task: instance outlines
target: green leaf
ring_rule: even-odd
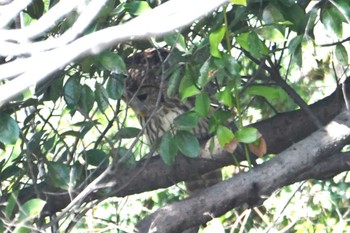
[[[223,59],[222,59],[224,62],[224,67],[228,72],[230,75],[229,77],[235,81],[233,86],[237,85],[236,83],[238,82],[238,86],[239,84],[240,86],[240,73],[241,69],[235,58],[229,55],[224,55]],[[216,61],[218,60],[217,58]]]
[[[22,169],[15,165],[12,165],[5,168],[5,169],[1,171],[0,176],[0,182],[2,182],[11,177],[15,176],[19,176],[19,174],[22,170]]]
[[[187,112],[176,117],[173,122],[176,128],[182,130],[190,130],[198,126],[198,117],[196,113],[192,111],[191,112]]]
[[[47,174],[46,179],[48,179],[48,182],[55,187],[63,189],[68,190],[70,182],[70,169],[68,165],[58,162],[49,161],[47,164],[48,173]]]
[[[62,95],[63,97],[63,82],[64,78],[62,77],[57,77],[59,78],[55,78],[47,89],[44,95],[45,95],[45,100],[51,100],[54,102],[56,102]]]
[[[217,127],[217,131],[216,134],[219,142],[222,147],[223,147],[227,144],[231,142],[235,137],[235,136],[232,131],[228,128],[224,126],[220,125]]]
[[[94,166],[100,166],[98,165],[104,166],[102,167],[108,166],[109,160],[108,161],[108,156],[104,151],[97,149],[90,149],[92,150],[87,150],[85,153],[85,158],[87,163]]]
[[[224,37],[226,30],[227,29],[223,26],[216,30],[211,32],[209,36],[210,52],[210,53],[213,57],[220,58],[221,58],[221,56],[220,52],[218,48],[221,42]]]
[[[140,130],[139,128],[131,127],[125,127],[123,128],[122,128],[117,132],[116,137],[121,139],[125,139],[134,138],[139,134]]]
[[[5,144],[15,144],[17,141],[19,137],[19,133],[20,131],[19,127],[17,123],[10,115],[2,113],[0,113],[0,141]]]
[[[282,90],[280,88],[267,86],[260,86],[254,85],[256,86],[249,86],[246,90],[245,92],[250,95],[253,95],[265,97],[267,99],[274,100],[280,98]]]
[[[170,132],[165,132],[161,137],[159,149],[160,155],[165,164],[170,165],[172,165],[175,160],[176,155],[178,150],[176,142]]]
[[[203,117],[207,117],[208,113],[209,113],[210,105],[210,98],[208,94],[209,93],[204,92],[200,94],[196,97],[195,104],[195,110],[199,115]]]
[[[73,11],[69,14],[68,14],[60,25],[58,33],[59,32],[63,32],[68,31],[77,20],[80,14],[78,12],[74,11]]]
[[[216,132],[218,128],[220,125],[224,125],[231,116],[232,118],[232,114],[231,112],[227,110],[218,109],[214,111],[212,115],[209,119],[209,132],[212,133]]]
[[[260,40],[258,36],[255,32],[251,32],[248,36],[248,42],[249,50],[248,50],[253,56],[257,58],[261,58],[263,56],[268,54],[268,49],[264,43]]]
[[[272,24],[285,21],[284,20],[284,17],[280,10],[273,4],[269,4],[264,8],[262,16],[263,20],[266,24]]]
[[[109,51],[105,51],[107,52],[104,52],[98,57],[99,61],[105,69],[106,69],[116,74],[122,74],[126,76],[127,76],[127,73],[126,66],[122,57],[115,53]]]
[[[251,53],[254,57],[259,58],[263,56],[268,54],[268,49],[264,43],[260,40],[257,34],[253,31],[254,32],[244,33],[240,34],[236,39],[239,45],[244,49]]]
[[[350,21],[350,5],[348,0],[339,0],[337,1],[332,1],[331,3],[335,6],[345,19],[349,25]]]
[[[61,137],[71,136],[73,137],[80,138],[82,136],[80,131],[69,130],[64,132],[61,134]]]
[[[85,84],[85,85],[82,86],[80,99],[78,104],[79,108],[79,111],[86,115],[90,112],[93,107],[95,101],[95,97],[94,93],[89,86]]]
[[[45,140],[43,144],[43,150],[44,148],[46,153],[52,150],[55,144],[56,140],[56,135],[53,135],[53,136]]]
[[[115,149],[115,152],[117,156],[117,158],[120,158],[120,162],[124,164],[126,167],[131,168],[129,167],[134,167],[136,163],[135,156],[132,151],[124,147],[119,147]]]
[[[305,36],[310,38],[314,38],[314,29],[316,24],[316,20],[318,20],[318,13],[319,11],[317,7],[313,7],[308,13],[306,16],[307,20],[307,23],[305,27]]]
[[[31,232],[32,229],[28,226],[30,226],[30,222],[29,220],[33,219],[39,216],[40,213],[43,209],[46,203],[46,201],[36,198],[29,200],[22,205],[20,209],[20,212],[18,216],[18,223],[16,224],[16,228],[12,231],[10,232],[17,233],[24,233]]]
[[[284,42],[286,40],[284,36],[276,27],[272,26],[267,26],[258,30],[258,34],[263,38],[266,40],[267,40],[278,43]]]
[[[183,51],[183,52],[187,50],[186,46],[186,42],[184,36],[178,32],[168,35],[166,35],[164,36],[164,40],[169,46],[174,47],[175,47],[181,51]]]
[[[297,36],[291,40],[288,46],[289,51],[293,56],[293,58],[296,62],[298,66],[301,66],[302,64],[302,52],[301,54],[302,48],[301,44],[303,39],[303,38],[300,34],[299,36]]]
[[[83,138],[87,132],[88,132],[95,126],[99,124],[98,120],[95,120],[91,121],[81,121],[73,124],[73,126],[80,127],[80,130],[76,136],[75,131],[74,131],[70,134],[69,133],[69,131],[65,132],[64,134],[68,135],[72,135],[72,136],[80,138]]]
[[[293,61],[295,61],[298,66],[301,67],[302,67],[303,60],[302,53],[302,46],[300,46],[302,45],[298,46],[293,55]]]
[[[342,38],[343,30],[342,24],[344,20],[344,18],[340,12],[334,7],[326,7],[321,10],[321,20],[327,30],[333,33],[339,38]]]
[[[249,33],[241,33],[240,35],[236,37],[236,40],[237,42],[244,50],[249,51],[249,47],[248,40]]]
[[[71,172],[70,170],[71,177],[74,177],[74,179],[71,179],[71,184],[69,184],[73,187],[76,187],[77,185],[81,185],[81,178],[84,177],[85,179],[86,175],[86,166],[81,164],[80,162],[76,161],[71,167]]]
[[[180,83],[179,90],[179,94],[181,99],[183,100],[189,97],[196,95],[200,93],[200,91],[196,86],[194,82],[193,77],[191,74],[191,70],[190,72],[187,68],[185,75],[182,79]]]
[[[232,118],[232,112],[231,112],[228,110],[217,109],[213,114],[212,118],[214,118],[216,122],[220,123],[218,124],[224,124],[231,116]]]
[[[96,83],[95,88],[95,97],[98,107],[101,112],[105,112],[105,111],[109,105],[108,98],[108,94],[107,90],[103,87],[103,85],[99,83]]]
[[[28,201],[23,204],[20,209],[20,213],[18,219],[21,221],[25,220],[32,219],[38,216],[42,210],[46,203],[45,201],[37,198],[36,198]]]
[[[91,56],[87,56],[89,57],[86,57],[79,61],[79,64],[81,68],[81,71],[84,73],[90,73],[92,68],[92,64],[93,66],[95,61],[94,58]]]
[[[44,132],[46,131],[39,131],[35,133],[34,134],[30,139],[27,145],[29,150],[32,151],[36,151],[40,150],[40,147],[42,142],[45,137],[46,139],[47,134]],[[44,135],[45,133],[45,136],[42,135]]]
[[[17,189],[16,191],[12,191],[7,200],[7,204],[6,202],[4,213],[6,218],[8,219],[12,219],[12,217],[14,209],[18,202],[18,195],[19,191]]]
[[[240,129],[234,134],[236,135],[236,139],[240,142],[245,143],[250,143],[254,142],[259,138],[259,134],[257,129],[252,127],[245,127]]]
[[[108,79],[106,88],[108,95],[111,99],[116,100],[120,98],[122,96],[124,88],[124,77],[120,75],[114,74],[112,74]]]
[[[27,11],[27,12],[31,18],[36,19],[38,19],[43,15],[44,11],[44,2],[41,0],[33,0],[29,6],[28,4]]]
[[[178,67],[178,68],[174,70],[174,72],[170,75],[167,87],[167,96],[172,97],[174,96],[179,88],[180,82],[182,77],[181,76],[181,67]]]
[[[338,62],[343,66],[347,66],[349,64],[348,61],[348,54],[345,48],[342,44],[337,44],[335,47],[335,56]]]
[[[233,97],[231,92],[231,88],[229,87],[224,87],[226,88],[222,91],[218,92],[215,96],[218,101],[223,104],[229,107],[232,107],[234,105],[233,102]]]
[[[78,103],[79,102],[82,90],[81,85],[79,80],[80,80],[79,74],[74,74],[76,75],[71,76],[66,82],[64,86],[64,98],[68,108],[74,108]]]
[[[124,5],[125,7],[125,2],[121,2],[123,3],[118,4],[112,11],[110,14],[110,16],[114,16],[119,15],[125,13],[125,9]]]
[[[236,5],[240,5],[247,6],[247,1],[245,0],[231,0],[231,3]]]
[[[198,157],[200,152],[200,146],[197,138],[191,133],[187,131],[180,131],[182,130],[178,131],[177,132],[175,136],[175,140],[178,148],[181,153],[188,157],[193,158]]]
[[[151,9],[151,8],[147,2],[145,1],[132,1],[134,2],[129,2],[125,3],[124,8],[131,14],[136,16],[140,15],[145,12]]]
[[[98,22],[101,22],[102,20],[106,20],[108,16],[109,17],[115,12],[113,12],[115,9],[115,3],[112,1],[107,1],[104,5],[100,10],[97,16],[96,17]]]
[[[212,62],[212,60],[210,56],[203,64],[200,69],[200,75],[198,79],[198,84],[202,87],[203,87],[209,82],[213,75],[213,70],[218,69],[215,67],[213,67]]]

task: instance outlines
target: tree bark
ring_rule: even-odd
[[[124,168],[120,167],[105,177],[104,183],[109,184],[107,189],[102,192],[93,192],[87,197],[85,201],[103,198],[110,196],[118,196],[120,197],[171,186],[177,182],[184,181],[194,172],[199,174],[203,174],[216,169],[227,165],[234,164],[233,156],[222,150],[216,153],[213,160],[203,159],[191,159],[180,156],[178,156],[173,166],[166,166],[158,156],[152,157],[139,162],[135,168]],[[272,118],[251,125],[257,128],[264,137],[267,143],[267,149],[268,153],[278,153],[311,134],[316,128],[302,110],[295,111],[279,114]],[[82,191],[83,187],[75,190],[69,194],[64,190],[60,190],[51,186],[46,183],[40,183],[37,188],[42,195],[39,197],[46,200],[45,215],[49,215],[63,209],[71,202],[71,198],[77,195]],[[321,122],[326,123],[332,120],[340,111],[344,105],[340,90],[333,93],[333,94],[315,103],[310,106],[316,116],[318,116]],[[37,197],[33,187],[29,187],[20,191],[19,200],[22,203],[32,198]],[[245,160],[245,156],[242,153],[235,151],[236,160],[241,161]],[[102,173],[104,169],[100,169],[95,175]],[[333,171],[338,171],[335,167]],[[319,174],[320,178],[323,175]]]
[[[219,216],[236,207],[246,204],[251,207],[259,204],[274,191],[277,189],[302,179],[310,178],[308,171],[321,161],[337,152],[350,142],[350,113],[347,111],[341,113],[330,123],[325,127],[315,132],[304,140],[294,144],[287,149],[268,161],[252,169],[248,172],[238,174],[228,180],[215,185],[193,197],[167,205],[161,208],[141,221],[138,228],[140,233],[153,232],[171,233],[180,232],[190,227],[202,224],[208,221],[214,216]]]

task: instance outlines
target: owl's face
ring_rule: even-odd
[[[184,109],[181,107],[180,102],[176,99],[170,99],[166,97],[163,93],[159,93],[160,89],[158,85],[145,84],[147,85],[141,85],[141,87],[136,90],[131,89],[127,90],[127,96],[126,100],[135,113],[142,127],[145,127],[145,134],[147,139],[150,144],[152,144],[165,132],[173,128],[173,122],[176,117],[184,113]],[[157,101],[159,94],[161,94],[159,102],[157,106]]]
[[[164,79],[162,87],[160,86],[162,78],[164,78],[162,74],[162,69],[168,67],[168,63],[163,61],[169,56],[169,51],[162,49],[158,50],[152,49],[148,49],[144,51],[137,53],[127,59],[129,77],[127,78],[125,87],[124,98],[129,105],[139,117],[145,117],[147,118],[154,112],[161,114],[160,110],[168,101],[166,94],[166,82]],[[156,106],[157,100],[160,93],[162,94],[158,106]]]
[[[157,100],[159,93],[159,87],[156,86],[151,84],[144,84],[139,88],[135,90],[127,90],[126,98],[128,103],[138,116],[147,117],[153,112],[158,110],[160,106],[156,106]]]
[[[162,80],[164,76],[161,71],[161,62],[159,59],[159,54],[154,52],[150,54],[145,53],[141,58],[135,57],[128,70],[129,77],[126,80],[124,95],[124,99],[136,114],[141,126],[145,128],[145,134],[150,144],[152,144],[165,132],[174,128],[173,123],[174,119],[180,115],[191,109],[191,106],[181,102],[180,99],[175,96],[171,97],[167,96],[167,80]],[[161,98],[157,101],[159,96]],[[206,127],[200,127],[203,129]]]

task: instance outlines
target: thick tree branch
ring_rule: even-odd
[[[119,174],[113,174],[105,179],[109,180],[115,180],[116,184],[113,188],[113,193],[123,196],[155,189],[167,187],[180,181],[188,180],[192,173],[204,174],[205,173],[227,165],[234,164],[234,161],[229,153],[222,150],[216,152],[213,160],[203,160],[201,161],[179,157],[172,167],[166,166],[161,159],[157,157],[151,158],[147,161],[141,162],[138,166],[131,170],[122,169],[116,172]],[[259,122],[252,125],[257,128],[264,137],[267,142],[267,154],[278,154],[295,143],[305,138],[317,129],[303,110],[298,110],[290,112],[282,113],[270,119]],[[341,110],[344,105],[341,92],[335,91],[333,94],[311,105],[310,107],[314,113],[320,119],[323,124],[330,122]],[[244,153],[238,150],[235,155],[237,161],[242,161],[246,159]],[[129,179],[136,173],[138,174],[136,179]],[[121,184],[129,184],[121,189]]]
[[[215,169],[234,163],[231,156],[226,153],[215,155],[215,160],[200,160],[178,157],[174,166],[166,166],[159,157],[153,157],[146,161],[142,161],[135,167],[131,169],[123,168],[118,169],[112,174],[105,178],[106,183],[114,182],[114,185],[107,192],[96,192],[89,196],[88,200],[101,198],[102,193],[104,197],[109,196],[124,196],[171,186],[180,181],[188,179],[191,174],[195,173],[202,174]],[[268,148],[268,153],[279,153],[294,143],[303,139],[313,132],[316,128],[305,115],[301,109],[296,111],[280,114],[270,119],[259,122],[253,125],[264,135]],[[329,122],[337,115],[344,104],[343,99],[336,90],[333,94],[310,106],[316,115],[318,115],[323,123]],[[48,184],[43,183],[38,186],[43,194],[43,198],[47,200],[47,204],[46,208],[47,214],[53,213],[66,207],[71,200],[67,192],[63,190],[58,190],[52,187]],[[20,201],[24,202],[29,199],[35,197],[35,193],[31,187],[22,191],[19,196]],[[240,162],[245,159],[244,154],[236,153],[237,158]],[[78,193],[82,190],[75,190]]]
[[[291,180],[291,184],[298,181],[301,181],[309,179],[316,179],[321,180],[330,178],[335,176],[342,172],[350,170],[350,152],[344,152],[342,153],[338,153],[323,160],[313,166],[313,167],[296,177],[295,180]]]
[[[342,112],[330,123],[323,129],[317,131],[304,140],[294,144],[286,150],[267,162],[245,173],[241,173],[230,179],[207,189],[194,197],[168,205],[158,210],[139,223],[139,230],[141,233],[148,232],[161,232],[165,233],[178,232],[208,221],[214,216],[219,216],[232,209],[245,203],[251,206],[259,203],[266,197],[270,196],[273,191],[284,186],[297,181],[297,178],[309,170],[322,160],[332,155],[338,151],[345,145],[350,142],[350,116],[349,112]]]
[[[265,120],[251,125],[257,128],[264,137],[267,143],[268,154],[269,153],[277,154],[289,147],[291,145],[305,138],[317,129],[316,125],[312,121],[303,110],[297,110],[295,111],[281,113],[267,120]],[[329,96],[309,106],[315,116],[316,115],[323,125],[324,125],[331,121],[341,110],[345,105],[341,90],[339,88]],[[350,92],[350,85],[346,84],[346,92]]]

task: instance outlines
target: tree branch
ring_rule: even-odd
[[[6,26],[8,24],[24,9],[31,3],[31,0],[25,0],[21,1],[6,1],[0,5],[0,28],[2,28]]]
[[[174,165],[170,166],[165,165],[159,157],[152,157],[145,161],[141,161],[133,168],[120,168],[109,175],[104,179],[104,183],[109,184],[113,181],[113,186],[109,185],[109,191],[103,192],[95,192],[88,197],[88,200],[101,198],[109,196],[124,196],[167,187],[181,181],[187,180],[190,175],[194,173],[203,174],[216,169],[227,165],[234,164],[232,156],[225,152],[219,150],[214,157],[216,160],[192,159],[178,156]],[[260,132],[264,137],[267,143],[268,153],[272,153],[276,154],[280,152],[311,134],[316,128],[302,110],[294,111],[276,115],[275,117],[253,124]],[[345,104],[340,92],[336,91],[333,94],[309,106],[324,124],[332,120],[340,111]],[[53,213],[66,207],[71,201],[69,194],[65,191],[56,189],[45,183],[41,183],[39,187],[43,194],[42,198],[47,200],[47,205],[45,210],[48,214]],[[20,202],[24,202],[29,199],[35,197],[35,193],[30,186],[22,191],[19,196]],[[237,160],[241,161],[245,160],[244,153],[236,153]],[[70,194],[74,196],[81,192],[81,188]],[[103,169],[95,174],[101,174]]]
[[[28,50],[28,44],[16,44],[5,41],[0,41],[1,46],[0,55],[7,56],[13,56],[13,51],[16,51],[17,56],[21,51],[30,56],[0,65],[0,80],[3,79],[15,78],[15,79],[0,86],[0,106],[9,99],[30,86],[37,83],[56,71],[62,69],[71,63],[90,55],[95,55],[106,49],[113,47],[115,44],[130,40],[145,38],[152,36],[161,36],[183,27],[187,25],[209,13],[218,7],[228,2],[228,0],[209,0],[205,1],[197,0],[188,1],[184,0],[173,0],[165,3],[125,23],[125,24],[107,28],[84,36],[70,43],[48,51],[34,51]],[[53,63],[51,57],[55,58]]]
[[[162,232],[166,233],[175,232],[180,232],[191,227],[207,222],[214,216],[219,216],[232,209],[245,203],[251,206],[259,204],[274,191],[279,188],[297,181],[301,178],[301,174],[306,172],[314,167],[317,163],[339,151],[345,145],[350,142],[350,116],[349,112],[342,112],[330,123],[323,129],[317,131],[304,140],[293,145],[267,162],[245,173],[238,174],[228,180],[213,186],[193,197],[171,204],[159,209],[139,223],[139,233],[152,232]]]

